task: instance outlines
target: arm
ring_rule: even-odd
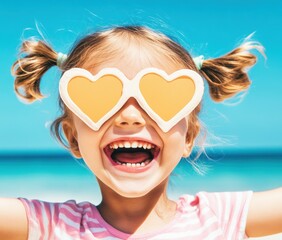
[[[250,205],[247,221],[246,232],[249,237],[257,237],[274,234],[282,232],[282,188],[278,188],[280,189],[270,190],[270,191],[254,193]]]
[[[13,240],[15,239],[20,240],[20,239],[24,240],[28,239],[28,224],[25,210],[23,204],[17,199],[10,199],[0,198],[0,239],[6,239]]]

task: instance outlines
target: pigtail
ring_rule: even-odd
[[[202,65],[200,71],[203,76],[208,82],[210,94],[213,100],[219,102],[231,97],[242,91],[247,90],[251,83],[247,73],[248,68],[252,67],[256,63],[257,57],[249,51],[254,50],[258,50],[264,56],[264,49],[258,42],[247,41],[229,53],[225,55],[218,58],[204,60]]]
[[[57,64],[57,57],[58,55],[49,45],[42,41],[31,40],[27,40],[22,43],[18,60],[13,64],[12,69],[12,73],[15,78],[15,82],[14,87],[16,92],[18,96],[27,101],[30,102],[43,98],[43,96],[40,91],[40,82],[42,77],[46,71]]]

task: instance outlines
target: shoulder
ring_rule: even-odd
[[[191,195],[184,195],[179,198],[178,204],[178,208],[182,214],[183,218],[188,219],[193,217],[194,221],[196,220],[205,226],[209,226],[211,228],[217,229],[221,232],[225,239],[243,239],[245,232],[246,223],[250,202],[252,195],[252,191],[248,191],[244,192],[200,192],[193,196]]]
[[[253,194],[254,193],[250,191],[247,191],[243,192],[200,192],[194,195],[190,195],[186,194],[181,196],[179,199],[179,204],[183,206],[190,207],[198,207],[198,208],[206,206],[212,207],[214,206],[218,206],[218,207],[231,204],[232,205],[237,205],[241,203],[245,203],[246,201],[250,201],[251,198]]]
[[[73,239],[79,239],[79,235],[81,231],[81,223],[90,221],[95,217],[93,217],[97,211],[95,205],[88,202],[84,202],[78,203],[74,200],[70,200],[65,202],[48,202],[37,200],[29,200],[21,198],[19,200],[22,202],[25,208],[28,221],[29,239],[40,239],[40,236],[44,233],[47,239],[66,239],[67,237]]]
[[[91,204],[93,203],[85,202],[78,203],[74,200],[69,200],[65,202],[49,202],[33,199],[34,200],[30,200],[23,198],[19,198],[19,199],[23,204],[29,214],[34,214],[38,211],[43,211],[47,212],[50,211],[50,213],[55,214],[53,213],[57,214],[60,212],[70,214],[75,216],[79,214],[85,214],[85,213],[93,211],[93,209],[96,209],[95,205]]]

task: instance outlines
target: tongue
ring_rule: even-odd
[[[145,152],[141,152],[129,153],[122,152],[124,153],[118,153],[114,154],[113,159],[120,162],[129,163],[139,163],[144,161],[150,158],[150,154]]]

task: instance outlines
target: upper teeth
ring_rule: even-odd
[[[111,143],[110,146],[111,149],[126,148],[140,148],[149,149],[154,148],[154,145],[146,142],[138,141],[119,141],[117,142]]]

